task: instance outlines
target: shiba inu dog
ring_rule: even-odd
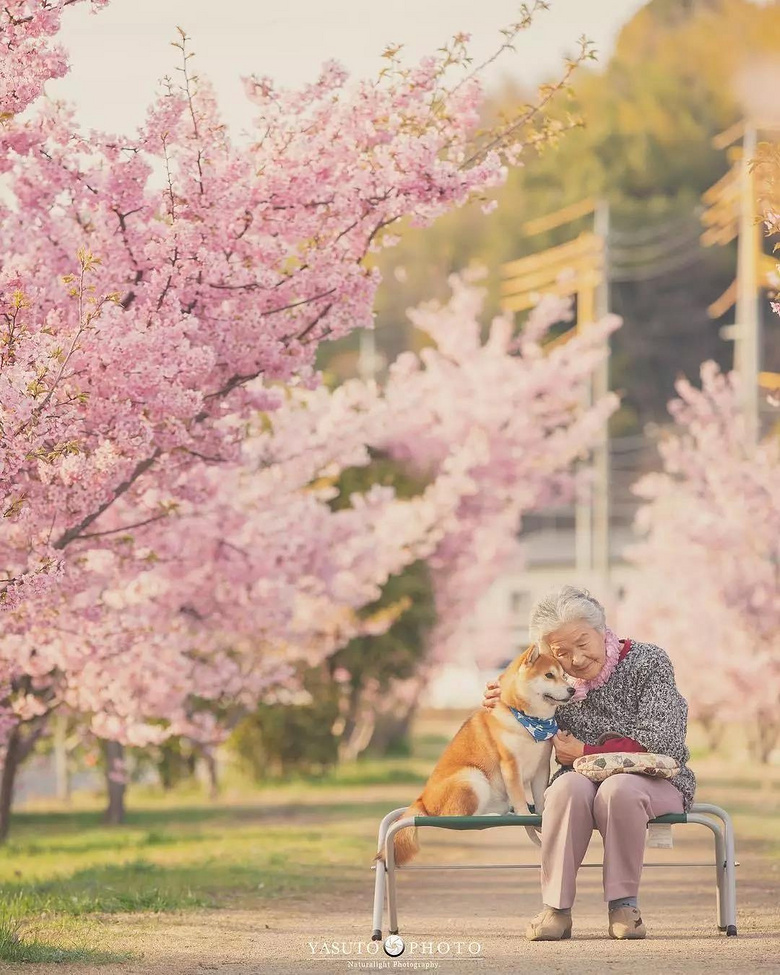
[[[499,677],[500,697],[494,709],[476,711],[464,722],[436,764],[420,796],[406,810],[402,816],[477,815],[509,812],[511,806],[517,814],[527,813],[526,805],[540,815],[544,805],[544,791],[548,785],[553,736],[557,729],[553,716],[556,708],[570,700],[575,690],[566,680],[562,667],[552,656],[542,653],[534,644],[513,660]],[[395,861],[400,867],[418,853],[417,829],[410,827],[400,830],[394,837]],[[384,851],[379,851],[374,860],[384,859]],[[528,826],[529,835],[539,842]]]

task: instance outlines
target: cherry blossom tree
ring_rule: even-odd
[[[741,408],[736,373],[723,374],[709,361],[701,367],[701,389],[682,378],[675,384],[679,397],[669,404],[676,425],[659,443],[664,470],[644,476],[633,488],[646,502],[637,515],[637,526],[643,537],[630,554],[638,569],[622,607],[623,625],[669,649],[679,673],[681,686],[691,705],[691,713],[709,725],[730,720],[753,724],[757,755],[765,761],[780,733],[777,711],[780,689],[780,440],[773,434],[757,442],[752,439]]]
[[[397,47],[385,50],[386,66],[375,80],[350,85],[342,67],[327,61],[316,81],[299,91],[280,90],[267,78],[248,78],[245,89],[258,114],[250,142],[231,141],[208,83],[194,75],[186,36],[181,33],[179,81],[169,80],[134,136],[81,131],[67,105],[39,100],[26,118],[18,117],[65,67],[64,55],[51,41],[68,1],[10,3],[0,24],[13,71],[1,76],[6,119],[2,157],[7,192],[0,207],[4,333],[2,437],[4,454],[2,557],[4,731],[8,745],[0,806],[8,803],[16,760],[39,734],[51,709],[64,702],[91,713],[100,733],[155,740],[154,723],[164,711],[168,729],[191,728],[192,710],[181,701],[231,692],[251,671],[258,687],[282,672],[285,654],[333,646],[357,627],[353,610],[414,553],[434,550],[470,481],[473,458],[465,447],[441,462],[436,481],[423,497],[401,508],[387,492],[374,491],[313,539],[308,522],[313,489],[283,492],[285,463],[315,472],[318,430],[310,444],[299,425],[285,427],[284,405],[319,384],[314,362],[319,343],[373,323],[372,302],[380,279],[370,256],[392,240],[386,230],[406,216],[421,225],[497,186],[528,144],[540,144],[563,127],[542,111],[590,48],[569,62],[561,83],[543,88],[538,101],[486,130],[479,127],[482,94],[478,68],[469,69],[465,34],[413,67],[403,67]],[[275,448],[261,442],[268,474],[243,493],[254,444],[250,429],[259,417],[272,428]],[[240,646],[263,607],[263,664]],[[258,505],[268,504],[269,486],[279,493],[274,509],[289,532],[273,532]],[[503,53],[544,4],[536,2],[504,34]],[[347,454],[372,440],[358,424],[345,435]],[[327,399],[326,416],[336,417],[345,396]],[[381,415],[380,402],[352,412]],[[269,542],[271,546],[242,552],[242,543]],[[244,529],[248,506],[257,514],[252,529]],[[57,573],[57,587],[45,586],[41,576]],[[224,528],[239,541],[225,546]]]
[[[37,461],[14,471],[20,498],[9,514],[27,509],[28,546],[0,543],[10,579],[23,578],[33,561],[48,563],[75,543],[101,532],[120,498],[129,511],[151,481],[187,483],[182,475],[197,461],[206,465],[237,457],[241,428],[223,424],[224,417],[272,409],[281,401],[274,384],[315,385],[314,356],[320,342],[372,324],[378,274],[368,257],[383,244],[383,233],[404,216],[423,224],[496,186],[527,142],[543,138],[548,124],[535,105],[487,132],[478,128],[482,88],[476,71],[450,84],[453,68],[466,63],[465,34],[414,68],[402,67],[397,50],[386,51],[387,66],[378,79],[351,85],[339,64],[327,61],[317,81],[299,92],[278,90],[268,78],[247,79],[246,91],[258,112],[253,142],[236,144],[229,139],[209,84],[194,75],[186,38],[182,33],[180,82],[168,81],[137,136],[82,133],[66,105],[45,103],[10,135],[5,174],[12,203],[0,209],[0,247],[5,255],[3,290],[7,304],[19,290],[35,309],[37,331],[51,330],[68,359],[40,379],[35,396],[46,401],[56,375],[65,395],[80,398],[79,452],[53,458],[43,474]],[[73,307],[63,309],[62,282],[88,271],[93,296],[117,296],[111,308],[85,324]],[[21,6],[7,30],[51,33],[64,4],[32,4],[29,23]],[[35,96],[41,77],[62,70],[61,55],[43,56],[32,84],[8,97],[20,106]],[[56,350],[46,348],[25,358],[29,369]],[[530,22],[530,13],[509,31],[509,41]]]
[[[77,449],[78,397],[62,387],[67,351],[99,315],[100,307],[86,308],[83,277],[85,255],[73,253],[73,264],[79,263],[70,292],[72,313],[66,321],[51,304],[44,308],[25,293],[24,283],[5,257],[0,277],[0,439],[2,443],[2,465],[0,469],[0,510],[5,519],[14,519],[28,501],[23,484],[25,467],[33,460],[48,463]],[[83,0],[8,0],[0,14],[0,175],[13,165],[14,151],[27,151],[34,136],[19,118],[42,94],[46,81],[62,76],[68,70],[65,50],[53,41],[59,29],[64,8]],[[49,553],[37,549],[32,541],[25,557],[27,572],[1,580],[4,604],[7,609],[22,598],[44,593],[61,563]],[[88,0],[94,12],[108,0]],[[60,288],[59,302],[67,301],[65,288]],[[6,213],[6,203],[0,203],[0,212]]]
[[[358,633],[380,632],[394,617],[359,619],[355,610],[375,600],[388,576],[422,557],[433,565],[441,624],[431,664],[444,660],[460,623],[501,569],[523,512],[566,492],[572,460],[584,451],[617,401],[611,396],[587,412],[581,408],[583,386],[605,349],[604,338],[618,323],[613,317],[546,355],[540,344],[546,328],[564,312],[559,302],[546,303],[517,340],[508,319],[497,319],[485,344],[480,337],[481,292],[454,276],[452,302],[413,312],[414,322],[439,343],[418,355],[406,354],[393,366],[385,388],[356,379],[336,389],[295,390],[283,404],[246,427],[237,461],[203,468],[173,517],[160,518],[152,546],[126,545],[126,551],[83,547],[78,555],[80,586],[57,611],[41,619],[28,612],[25,630],[0,642],[17,691],[8,698],[15,717],[39,730],[47,713],[61,705],[91,717],[93,730],[102,737],[143,746],[175,733],[213,742],[223,733],[211,708],[198,708],[198,700],[251,707],[267,690],[289,678],[294,662],[317,663]],[[367,464],[371,447],[389,452],[424,471],[430,484],[417,498],[398,500],[392,489],[376,487],[337,512],[328,507],[335,475],[346,467]],[[152,492],[145,499],[150,511],[169,503]]]
[[[83,550],[78,560],[82,573],[79,594],[69,597],[72,626],[83,626],[75,652],[80,659],[86,637],[93,643],[83,665],[65,663],[72,641],[65,608],[43,624],[30,617],[24,632],[5,644],[24,672],[71,674],[70,705],[95,714],[95,730],[107,734],[119,732],[119,716],[166,715],[179,734],[185,732],[183,705],[189,695],[213,696],[213,686],[251,701],[280,675],[279,662],[290,659],[292,650],[316,663],[369,623],[358,621],[354,611],[376,599],[387,577],[422,557],[435,566],[442,616],[453,631],[500,569],[499,553],[508,553],[522,513],[561,492],[569,479],[567,468],[589,443],[616,402],[611,396],[591,411],[581,410],[579,392],[603,350],[603,338],[618,322],[613,318],[547,356],[528,332],[516,343],[506,318],[495,321],[487,344],[479,338],[481,292],[454,276],[451,304],[414,317],[441,345],[403,357],[393,366],[385,389],[356,379],[334,390],[298,391],[283,405],[246,428],[238,463],[202,468],[198,494],[157,524],[152,547],[128,546],[125,554],[99,547]],[[343,468],[368,464],[371,447],[389,452],[423,470],[430,483],[419,497],[400,501],[391,489],[375,487],[338,512],[330,509],[334,478]],[[100,685],[104,655],[116,656],[120,629],[124,636],[121,663],[145,691],[129,694],[121,682]],[[130,739],[137,745],[164,732],[136,725]],[[150,511],[168,502],[154,495],[146,499]],[[209,633],[223,650],[206,654]],[[198,645],[197,667],[182,665]],[[164,653],[164,645],[180,646],[183,657]],[[240,667],[239,645],[249,648]],[[223,669],[214,677],[214,660]]]

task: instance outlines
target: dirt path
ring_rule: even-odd
[[[640,942],[614,942],[608,938],[598,868],[581,870],[572,941],[560,943],[528,943],[523,936],[526,921],[539,907],[537,870],[407,872],[399,878],[399,925],[408,947],[397,963],[370,943],[373,874],[367,866],[365,879],[335,891],[258,904],[257,909],[190,912],[176,915],[104,917],[101,921],[101,947],[136,952],[141,960],[99,967],[57,965],[58,972],[80,975],[98,971],[108,975],[180,975],[217,971],[226,975],[285,975],[295,973],[326,975],[362,970],[402,971],[401,961],[445,975],[471,975],[476,972],[515,974],[525,969],[538,973],[665,975],[699,973],[737,975],[780,971],[780,866],[761,855],[759,846],[744,843],[738,850],[738,937],[728,939],[716,932],[713,870],[706,868],[644,869],[641,903],[649,937]],[[524,837],[509,838],[509,830],[498,829],[473,835],[430,830],[424,834],[425,849],[418,862],[533,862],[537,854]],[[648,851],[648,861],[665,859],[705,860],[713,853],[703,829],[687,827],[676,830],[674,851]],[[586,863],[601,860],[601,843],[596,833]],[[26,975],[49,975],[51,967],[24,965]],[[344,943],[351,953],[336,955],[322,946]],[[420,951],[423,942],[433,942],[433,954]]]

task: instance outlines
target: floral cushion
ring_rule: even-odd
[[[651,777],[669,779],[680,773],[680,766],[674,758],[663,754],[639,752],[611,752],[580,756],[574,761],[573,768],[593,781],[600,782],[613,774],[629,772],[647,775]]]

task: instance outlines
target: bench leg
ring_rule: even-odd
[[[384,908],[386,873],[385,861],[377,860],[375,864],[375,876],[373,910],[373,922],[372,941],[382,941],[382,923]],[[384,849],[387,831],[392,823],[405,811],[406,807],[399,807],[386,815],[380,823],[378,834],[377,853]]]
[[[394,857],[394,837],[397,832],[406,827],[414,826],[415,818],[410,815],[399,819],[388,828],[385,840],[385,851],[387,894],[389,925],[389,934],[398,934],[397,906],[396,875],[397,870]]]
[[[737,936],[736,915],[736,876],[735,845],[733,828],[729,815],[724,812],[726,856],[726,885],[728,896],[727,926],[726,931],[727,936]]]
[[[384,903],[385,873],[385,865],[383,861],[376,861],[375,869],[376,871],[374,891],[373,914],[373,922],[372,941],[382,941],[382,922]]]
[[[387,883],[388,916],[389,924],[389,934],[398,934],[397,904],[396,889],[396,869],[394,859],[394,851],[391,843],[388,848],[386,879]]]
[[[726,848],[723,830],[719,829],[715,835],[716,857],[716,892],[718,923],[718,930],[726,932],[728,923],[728,894],[726,878]]]
[[[725,847],[724,868],[724,879],[723,883],[726,905],[722,925],[725,925],[726,936],[737,936],[736,905],[736,866],[735,841],[733,825],[730,815],[721,807],[707,803],[699,803],[693,805],[693,812],[700,812],[707,813],[716,817],[722,821]]]
[[[725,911],[726,931],[727,936],[736,936],[736,906],[734,844],[730,821],[724,821],[725,828],[721,834],[721,825],[717,823],[710,816],[697,813],[689,813],[687,819],[688,823],[695,823],[706,826],[711,830],[715,838],[716,858],[719,854],[719,838],[722,834],[725,846],[725,901],[726,907]],[[719,921],[721,916],[719,906]]]

